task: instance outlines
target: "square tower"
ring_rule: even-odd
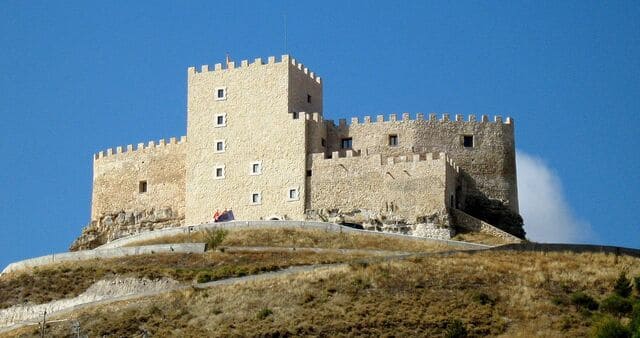
[[[274,57],[269,57],[266,65],[260,58],[251,63],[244,61],[238,66],[231,61],[225,69],[218,63],[212,71],[205,65],[200,73],[190,67],[188,77],[188,100],[186,186],[186,224],[196,224],[211,221],[216,210],[232,209],[236,219],[244,220],[278,218],[304,219],[305,200],[306,126],[304,112],[322,112],[322,85],[319,78],[285,54],[278,63]]]

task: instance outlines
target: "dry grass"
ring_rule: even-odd
[[[254,274],[282,269],[290,266],[342,262],[361,257],[361,255],[350,255],[276,252],[254,253],[234,253],[208,252],[204,254],[159,254],[69,263],[35,269],[29,272],[9,274],[0,278],[0,309],[23,303],[41,304],[54,300],[74,297],[85,291],[95,282],[101,279],[115,276],[134,277],[145,277],[151,279],[167,277],[183,282],[193,282],[199,273],[208,273],[213,280]]]
[[[583,291],[600,300],[609,292],[620,271],[627,269],[630,275],[640,275],[640,259],[598,254],[491,252],[485,251],[371,264],[354,264],[349,268],[305,274],[294,278],[290,277],[208,289],[172,293],[129,303],[123,302],[75,313],[84,331],[91,336],[133,336],[141,333],[142,327],[154,336],[200,337],[205,336],[275,336],[298,335],[333,336],[443,336],[448,325],[454,320],[460,320],[472,336],[530,337],[534,335],[548,337],[583,337],[589,334],[592,314],[555,301],[576,291]],[[69,333],[69,324],[56,324],[49,331],[56,336]],[[32,335],[38,334],[33,327],[13,333]]]
[[[460,232],[455,235],[452,239],[453,240],[490,245],[495,246],[513,243],[513,242],[504,239],[499,237],[484,233],[476,232]]]
[[[422,240],[398,238],[376,234],[360,233],[342,233],[308,229],[242,229],[242,230],[230,230],[220,246],[263,246],[286,247],[336,248],[345,249],[370,249],[396,251],[423,252],[433,252],[451,250],[451,246]],[[133,243],[127,246],[134,246],[169,243],[198,242],[205,242],[204,232],[196,232],[189,237],[184,234]]]

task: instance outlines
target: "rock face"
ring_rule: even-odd
[[[74,241],[70,247],[70,251],[86,250],[95,248],[110,241],[123,237],[137,233],[171,227],[176,227],[184,225],[184,216],[173,211],[169,206],[165,208],[154,208],[137,211],[126,211],[122,210],[117,212],[100,215],[98,219],[93,221],[82,230],[82,234]]]
[[[425,215],[417,218],[417,222],[410,222],[401,216],[397,215],[392,212],[383,212],[359,209],[347,210],[334,209],[332,210],[323,209],[319,210],[307,210],[307,219],[312,220],[329,222],[339,224],[350,225],[368,230],[411,235],[439,239],[449,239],[456,234],[446,211],[429,215]]]

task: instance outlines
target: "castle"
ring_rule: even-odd
[[[518,203],[513,120],[509,118],[468,117],[417,113],[412,120],[410,114],[356,118],[335,122],[323,118],[323,84],[319,76],[288,55],[278,60],[274,57],[240,62],[188,68],[187,136],[111,149],[95,154],[91,217],[92,221],[75,245],[75,249],[89,247],[145,228],[199,224],[212,221],[215,210],[229,209],[239,220],[280,219],[294,220],[317,219],[375,227],[389,225],[426,225],[449,229],[457,225],[454,211],[495,226],[518,237],[524,237]]]

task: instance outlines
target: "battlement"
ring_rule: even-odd
[[[98,152],[94,154],[94,161],[95,161],[111,156],[123,154],[127,154],[140,151],[147,149],[158,148],[186,143],[186,136],[181,136],[179,140],[175,137],[171,137],[168,141],[164,139],[160,139],[156,144],[156,141],[150,141],[147,143],[138,143],[136,148],[134,150],[134,145],[130,144],[125,147],[117,146],[114,152],[114,148],[108,148],[107,150]]]
[[[443,152],[416,153],[409,155],[385,157],[378,153],[377,154],[363,155],[361,150],[349,150],[335,151],[328,156],[323,153],[317,153],[311,154],[313,163],[320,161],[326,164],[330,164],[333,162],[337,164],[343,162],[343,159],[349,159],[370,161],[382,165],[391,165],[405,163],[412,163],[436,161],[443,161],[443,160],[457,172],[460,172],[460,168],[450,156]]]
[[[416,113],[413,119],[411,114],[406,112],[401,114],[399,119],[398,113],[394,113],[387,115],[385,120],[385,115],[376,115],[375,120],[370,116],[365,116],[362,120],[358,117],[353,117],[349,120],[340,118],[337,126],[332,120],[326,120],[329,122],[335,127],[342,128],[352,125],[392,122],[417,122],[421,121],[435,123],[435,122],[448,123],[487,123],[513,125],[515,121],[510,116],[503,120],[503,116],[497,115],[490,120],[488,115],[481,115],[479,120],[475,114],[472,114],[465,116],[461,114],[455,114],[452,118],[450,113],[442,113],[439,119],[437,113],[431,113],[427,116],[423,113]]]
[[[192,75],[200,73],[227,71],[242,69],[247,69],[265,65],[272,65],[282,63],[287,63],[293,66],[305,74],[306,74],[313,80],[319,84],[321,83],[321,78],[316,74],[301,63],[288,55],[282,55],[278,62],[275,56],[268,56],[266,64],[262,58],[255,58],[253,62],[249,62],[248,60],[243,60],[238,63],[231,61],[227,63],[216,63],[211,69],[210,65],[202,65],[199,70],[195,66],[188,67],[188,74]]]

